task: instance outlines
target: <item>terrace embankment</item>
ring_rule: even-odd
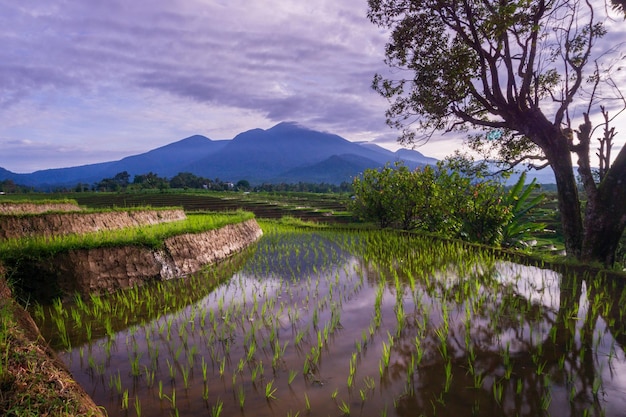
[[[23,211],[19,214],[4,214],[0,212],[0,239],[6,239],[30,236],[54,236],[72,234],[79,234],[98,231],[150,225],[164,222],[182,220],[186,217],[183,209],[169,209],[165,210],[140,210],[93,212],[46,212],[38,214],[27,214]]]
[[[169,279],[186,275],[199,270],[204,266],[224,259],[254,242],[263,234],[255,219],[240,223],[228,225],[218,229],[196,234],[186,234],[174,236],[166,239],[161,249],[154,249],[138,246],[127,246],[74,250],[59,254],[52,259],[39,264],[40,276],[48,276],[48,282],[56,282],[57,288],[44,290],[66,294],[79,293],[84,294],[103,293],[144,284],[151,281]],[[41,282],[31,283],[30,288],[34,293],[41,289]]]
[[[29,410],[29,415],[84,416],[104,416],[105,414],[73,379],[68,371],[40,335],[39,330],[31,317],[12,297],[10,288],[6,285],[4,268],[0,263],[0,312],[3,322],[1,331],[3,335],[0,345],[6,343],[2,350],[10,353],[2,363],[3,368],[0,372],[0,414],[15,412],[18,416],[21,410]]]
[[[23,202],[16,203],[0,202],[0,214],[40,213],[51,212],[62,212],[80,211],[83,209],[75,203],[21,203]]]

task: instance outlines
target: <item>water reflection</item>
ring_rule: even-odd
[[[624,352],[624,316],[626,295],[623,286],[597,278],[585,280],[539,268],[480,258],[468,252],[451,261],[440,247],[423,257],[435,244],[402,237],[402,245],[394,248],[373,246],[372,240],[392,239],[390,234],[306,233],[268,233],[223,284],[183,306],[86,343],[80,338],[73,343],[73,349],[59,353],[80,383],[112,415],[212,415],[221,404],[223,415],[339,415],[394,416],[538,416],[621,416],[626,408],[626,364]]]

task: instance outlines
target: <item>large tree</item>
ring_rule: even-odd
[[[417,141],[416,131],[484,129],[491,132],[481,137],[496,140],[501,156],[514,164],[530,158],[548,164],[554,172],[558,189],[559,205],[567,255],[586,261],[598,261],[612,266],[618,242],[626,224],[626,146],[621,150],[611,165],[607,156],[614,134],[607,128],[603,152],[605,166],[599,176],[590,166],[590,144],[594,129],[592,117],[607,85],[617,98],[623,98],[608,75],[606,60],[614,58],[616,50],[604,49],[601,41],[607,31],[603,22],[611,8],[604,3],[579,0],[369,0],[369,18],[374,23],[391,30],[386,50],[387,64],[396,69],[387,77],[376,75],[374,88],[392,102],[387,114],[389,125],[405,129],[402,141]],[[579,174],[585,189],[587,201],[583,215],[572,155],[578,156]]]

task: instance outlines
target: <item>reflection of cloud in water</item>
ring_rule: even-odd
[[[281,280],[269,276],[262,279],[242,273],[237,273],[227,282],[221,285],[199,302],[198,306],[207,309],[217,309],[219,305],[219,300],[224,300],[226,305],[232,305],[236,306],[242,304],[253,303],[254,295],[270,298],[274,297],[281,289],[282,285]]]
[[[521,296],[535,304],[540,304],[551,309],[558,310],[560,303],[560,285],[561,275],[553,271],[532,266],[528,266],[517,264],[510,262],[498,262],[496,265],[496,279],[504,285],[512,287],[516,294]]]

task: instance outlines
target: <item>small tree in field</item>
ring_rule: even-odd
[[[353,186],[355,196],[352,205],[353,212],[362,219],[377,222],[380,227],[395,227],[407,230],[419,230],[434,233],[444,237],[459,238],[468,241],[496,245],[502,241],[504,227],[511,221],[512,213],[509,205],[503,203],[504,190],[501,183],[474,175],[470,176],[452,169],[452,159],[439,164],[435,167],[428,166],[411,171],[405,165],[397,164],[393,167],[387,166],[381,170],[367,169],[362,176],[355,179]]]
[[[377,222],[380,228],[390,227],[395,217],[395,208],[393,202],[394,197],[392,193],[393,188],[391,187],[393,172],[391,167],[387,166],[381,170],[366,170],[361,177],[354,178],[353,187],[355,198],[351,205],[352,209],[356,216],[364,220]]]
[[[607,33],[606,18],[612,7],[601,1],[563,0],[369,0],[369,18],[376,24],[391,30],[390,40],[386,48],[387,63],[398,70],[388,77],[376,75],[374,88],[392,102],[387,114],[390,126],[404,129],[403,141],[417,142],[415,126],[424,132],[482,129],[500,134],[474,136],[474,146],[494,145],[501,159],[515,165],[523,161],[541,161],[552,168],[557,184],[559,208],[567,255],[586,261],[597,261],[611,267],[619,240],[626,226],[626,146],[613,158],[608,158],[612,144],[609,113],[622,111],[626,102],[611,76],[614,63],[623,56],[620,51],[624,41],[624,31],[614,33],[611,42],[601,42]],[[598,153],[603,164],[601,172],[595,172],[590,161],[594,131],[592,117],[601,103],[603,107],[605,133]],[[577,157],[578,172],[586,195],[584,214],[572,160],[573,155]],[[623,1],[613,1],[617,8]]]

